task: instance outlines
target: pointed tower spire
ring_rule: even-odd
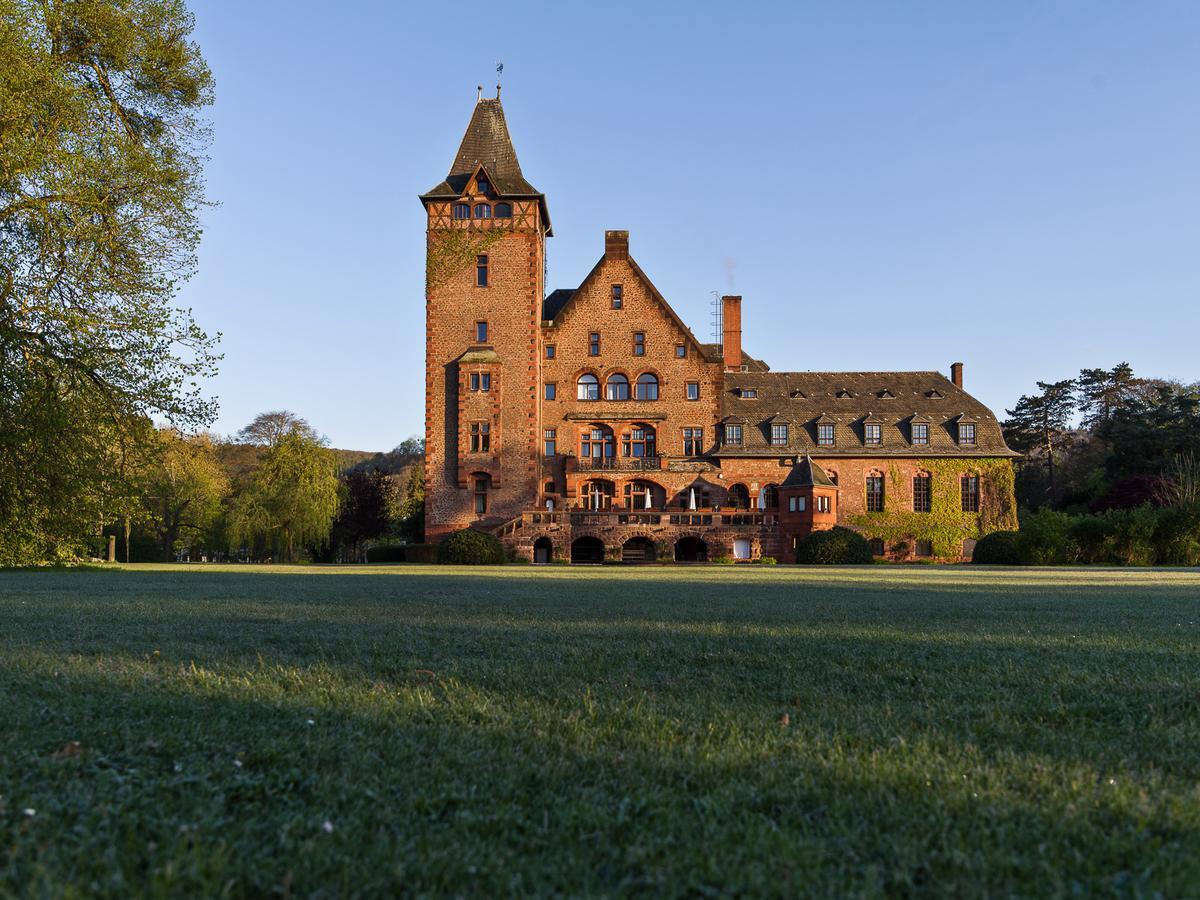
[[[471,118],[446,178],[421,197],[422,201],[438,198],[460,197],[480,165],[486,170],[497,193],[506,198],[535,198],[539,201],[548,236],[552,233],[549,229],[549,218],[544,195],[528,182],[523,175],[508,129],[502,104],[499,98],[485,98],[480,95],[472,111]]]

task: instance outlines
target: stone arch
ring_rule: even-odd
[[[749,491],[746,485],[741,483],[736,483],[728,486],[726,499],[727,505],[735,509],[750,509],[750,498]]]
[[[605,545],[601,539],[593,535],[583,535],[574,538],[571,544],[570,555],[572,564],[602,564],[605,558]]]
[[[657,561],[657,547],[655,542],[649,537],[642,535],[633,535],[624,541],[621,550],[621,558],[623,563],[631,564]]]
[[[553,541],[547,535],[542,535],[535,539],[532,546],[532,561],[536,564],[548,564],[553,560],[554,554],[554,548]]]
[[[709,557],[709,548],[707,542],[698,535],[689,534],[681,536],[676,540],[674,548],[674,557],[677,562],[706,562]]]

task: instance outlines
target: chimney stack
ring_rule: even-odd
[[[743,363],[743,358],[741,340],[741,295],[727,295],[722,297],[722,320],[723,324],[722,339],[724,366],[726,370],[740,370]]]
[[[951,366],[951,379],[956,388],[963,389],[963,362],[954,362]]]
[[[610,259],[628,259],[629,232],[622,230],[606,230],[605,235],[605,258]]]

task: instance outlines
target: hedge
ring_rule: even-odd
[[[437,560],[439,564],[462,565],[493,565],[502,564],[507,561],[503,546],[497,537],[491,534],[471,529],[464,529],[453,533],[444,538],[438,547]]]
[[[857,532],[841,526],[836,526],[830,530],[813,532],[798,543],[796,550],[796,561],[801,564],[847,565],[858,564],[870,564],[874,561],[869,542]]]

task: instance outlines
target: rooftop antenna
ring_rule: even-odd
[[[723,346],[723,304],[720,295],[718,291],[710,291],[714,298],[711,302],[711,323],[713,342]]]
[[[501,83],[501,78],[504,66],[503,62],[498,60],[496,64],[497,83],[496,88],[496,99],[500,99]]]

